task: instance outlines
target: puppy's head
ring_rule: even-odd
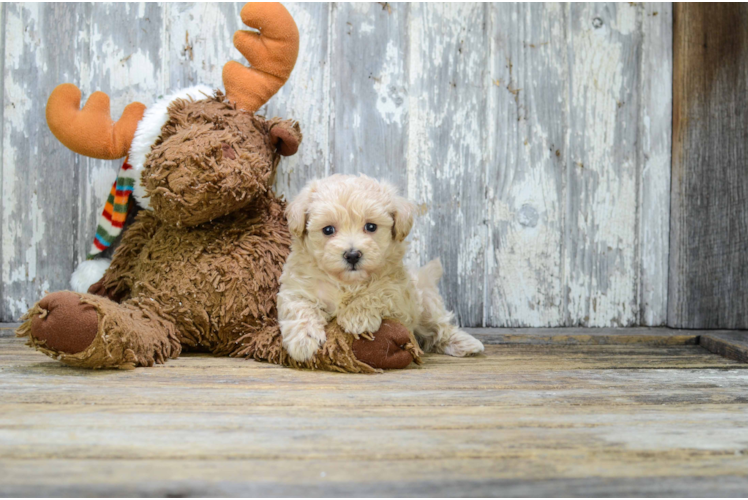
[[[326,179],[311,181],[289,205],[286,212],[290,230],[293,235],[312,256],[320,269],[341,282],[354,283],[367,279],[371,274],[382,270],[391,263],[402,259],[405,239],[413,226],[414,205],[397,194],[396,188],[390,184],[364,176],[334,175]]]

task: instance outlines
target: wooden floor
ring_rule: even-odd
[[[658,495],[697,496],[744,496],[748,490],[748,366],[710,353],[685,337],[669,344],[651,333],[649,340],[636,341],[539,344],[535,341],[487,346],[485,355],[471,360],[428,355],[424,366],[372,376],[297,371],[245,360],[190,355],[155,368],[130,371],[90,371],[68,368],[25,347],[19,339],[0,335],[0,495],[306,496],[315,495],[375,496]]]

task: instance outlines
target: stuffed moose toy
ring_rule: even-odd
[[[372,373],[384,368],[404,368],[421,354],[411,333],[400,323],[385,319],[379,332],[356,340],[332,322],[327,326],[327,341],[312,360],[297,364],[283,349],[277,320],[276,293],[291,240],[284,214],[285,202],[274,194],[272,186],[280,156],[294,155],[303,137],[298,124],[290,120],[267,119],[254,113],[284,85],[297,59],[299,40],[297,25],[281,4],[249,3],[240,11],[243,23],[258,31],[236,31],[233,45],[251,62],[251,68],[229,61],[222,70],[226,93],[200,86],[182,90],[148,107],[136,102],[128,105],[117,122],[111,121],[108,95],[96,91],[80,110],[81,91],[71,83],[58,86],[51,94],[45,111],[50,130],[66,147],[82,155],[106,160],[126,157],[103,212],[89,259],[122,237],[111,261],[99,258],[83,262],[71,279],[74,290],[47,294],[25,314],[16,335],[28,338],[28,345],[73,367],[128,369],[162,363],[186,350],[247,357],[287,366],[355,373]],[[125,228],[128,211],[136,203],[141,209]]]

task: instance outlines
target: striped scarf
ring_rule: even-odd
[[[96,234],[87,259],[92,259],[105,250],[114,242],[121,232],[127,216],[130,199],[138,174],[128,162],[128,157],[124,162],[112,187],[98,224]]]

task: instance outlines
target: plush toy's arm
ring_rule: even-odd
[[[352,336],[345,333],[334,320],[325,327],[326,339],[310,360],[300,362],[292,358],[282,344],[282,336],[279,326],[272,324],[253,330],[237,340],[238,350],[232,356],[244,356],[258,360],[265,361],[291,367],[351,373],[375,373],[385,369],[401,369],[407,367],[413,361],[420,365],[422,352],[412,334],[405,326],[394,320],[385,319],[378,332],[374,332],[373,340],[358,339],[354,340]]]
[[[141,210],[136,217],[135,222],[130,225],[123,234],[122,239],[113,256],[112,261],[103,278],[89,289],[89,293],[106,296],[115,301],[121,301],[128,297],[135,279],[134,270],[136,261],[145,244],[152,239],[160,223],[150,210]]]

